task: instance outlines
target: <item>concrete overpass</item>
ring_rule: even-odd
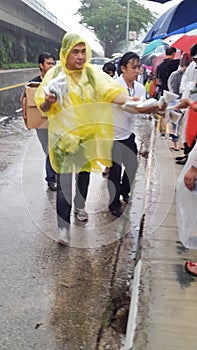
[[[0,30],[3,34],[3,32],[14,33],[17,39],[17,47],[25,62],[26,48],[27,41],[32,43],[34,39],[43,39],[52,45],[54,45],[56,51],[58,51],[61,44],[62,38],[65,33],[72,30],[63,23],[36,0],[0,0]],[[92,50],[94,56],[100,55],[100,52]],[[91,43],[89,43],[92,47]]]

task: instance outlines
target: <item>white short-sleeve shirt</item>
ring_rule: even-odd
[[[139,114],[134,114],[123,111],[121,107],[114,104],[113,107],[114,129],[114,140],[122,140],[127,139],[133,132],[134,134],[134,127],[136,119],[138,115]],[[136,81],[134,81],[134,87],[133,89],[129,89],[124,79],[122,74],[116,81],[118,81],[125,89],[129,90],[127,94],[133,97],[135,96],[142,97],[146,100],[146,93],[144,85]]]

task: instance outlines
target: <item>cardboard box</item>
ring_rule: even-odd
[[[30,130],[31,129],[37,128],[35,129],[42,128],[48,128],[48,121],[46,116],[42,116],[39,110],[37,109],[36,104],[34,100],[34,97],[36,90],[40,83],[34,82],[30,82],[30,83],[26,85],[26,110],[27,122],[27,126]]]

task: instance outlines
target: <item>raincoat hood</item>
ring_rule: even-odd
[[[67,70],[66,64],[67,58],[72,48],[80,43],[84,43],[84,44],[86,48],[86,61],[83,68],[84,69],[90,61],[92,57],[92,51],[88,44],[86,43],[84,39],[77,34],[71,33],[66,33],[63,38],[62,41],[62,43],[60,51],[60,62],[66,74],[67,72],[68,74],[68,68]]]

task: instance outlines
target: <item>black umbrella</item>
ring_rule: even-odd
[[[144,64],[148,66],[152,66],[153,64],[153,59],[157,57],[153,54],[148,54],[150,55],[146,55],[142,57],[141,56],[140,63],[143,64]]]

